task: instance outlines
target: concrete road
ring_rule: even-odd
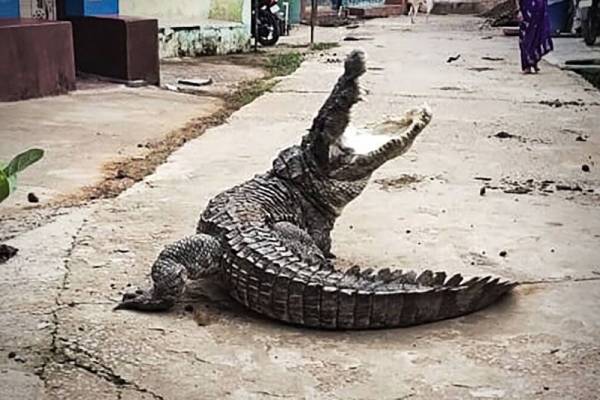
[[[152,175],[115,199],[67,211],[52,222],[9,241],[22,251],[4,266],[0,286],[0,399],[58,399],[582,399],[597,398],[600,369],[600,213],[599,208],[600,94],[580,77],[545,64],[537,77],[520,75],[516,42],[495,31],[479,31],[479,20],[462,17],[438,17],[411,27],[404,18],[372,21],[351,33],[371,40],[348,42],[331,52],[342,56],[358,44],[369,53],[371,69],[363,81],[370,94],[355,110],[354,121],[359,125],[427,101],[434,110],[434,121],[407,155],[382,167],[364,194],[346,209],[334,232],[335,253],[358,264],[498,275],[524,282],[511,298],[493,307],[466,317],[413,328],[364,332],[321,332],[283,325],[264,319],[237,306],[212,282],[193,283],[176,309],[159,315],[111,311],[125,289],[148,285],[149,266],[163,245],[193,231],[199,212],[214,194],[268,168],[278,149],[299,141],[341,70],[341,65],[317,54],[271,92],[239,111],[225,124],[186,144]],[[458,61],[447,63],[448,57],[460,54]]]

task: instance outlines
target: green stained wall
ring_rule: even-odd
[[[211,3],[211,8],[209,14],[209,18],[213,19],[237,22],[242,22],[242,12],[243,8],[244,0],[213,0]]]

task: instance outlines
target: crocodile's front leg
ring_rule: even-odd
[[[122,302],[114,309],[127,309],[149,311],[159,311],[166,310],[172,307],[184,289],[186,277],[190,279],[197,279],[214,274],[218,271],[222,250],[220,242],[210,235],[202,234],[197,234],[177,241],[165,247],[153,265],[151,274],[153,282],[153,288],[146,290],[139,290],[134,293],[124,294]]]

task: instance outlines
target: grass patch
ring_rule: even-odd
[[[339,43],[335,42],[316,42],[318,43],[314,43],[311,47],[311,50],[316,51],[323,51],[339,47]]]
[[[250,103],[263,94],[271,90],[275,86],[277,82],[271,79],[257,79],[259,80],[246,81],[239,84],[237,90],[229,96],[227,98],[228,103],[234,108],[240,108]]]
[[[272,78],[290,75],[298,69],[304,60],[304,55],[298,52],[288,52],[268,55],[264,62],[264,67],[268,74],[264,78],[241,82],[237,87],[236,91],[227,97],[227,102],[235,108],[240,108],[250,103],[265,93],[271,90],[278,82]]]
[[[304,57],[301,53],[297,52],[290,52],[288,53],[282,53],[269,55],[266,62],[265,66],[269,74],[269,78],[289,75],[298,69],[304,59]]]

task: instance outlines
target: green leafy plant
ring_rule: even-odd
[[[16,156],[6,165],[0,161],[0,202],[6,199],[10,194],[16,190],[16,182],[17,174],[42,158],[44,154],[44,151],[40,149],[30,149]]]

